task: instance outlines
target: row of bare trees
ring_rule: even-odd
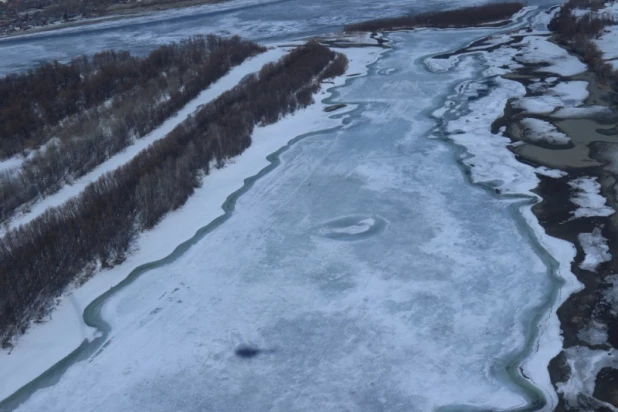
[[[58,126],[46,128],[46,133],[57,138],[26,161],[18,172],[6,171],[0,174],[0,222],[4,222],[12,216],[19,207],[23,207],[37,199],[55,193],[64,185],[82,176],[129,145],[134,139],[145,136],[211,84],[228,72],[230,68],[243,62],[246,58],[265,51],[264,47],[238,37],[222,38],[211,35],[206,37],[196,37],[159,48],[143,59],[132,58],[125,53],[125,58],[117,59],[122,54],[109,51],[96,55],[91,59],[85,58],[57,67],[92,66],[79,70],[88,72],[95,67],[104,67],[108,73],[135,80],[135,86],[131,85],[129,91],[118,94],[96,106],[65,119]],[[125,74],[126,61],[148,62],[152,67],[140,68],[141,76],[135,77],[135,69],[131,69],[132,74]],[[85,90],[77,89],[77,93],[87,93],[92,83],[88,83]],[[157,67],[166,70],[157,73]]]
[[[449,28],[472,27],[497,22],[508,19],[515,13],[519,11],[523,8],[523,3],[519,2],[504,2],[463,8],[451,10],[424,13],[399,17],[377,19],[353,24],[345,26],[344,30],[348,32],[365,31],[373,32],[386,30],[409,29],[420,27]]]
[[[34,200],[53,194],[66,184],[84,175],[106,160],[126,147],[136,138],[143,137],[161,124],[200,92],[247,58],[265,50],[262,46],[236,37],[226,38],[209,36],[195,37],[180,43],[164,46],[152,52],[146,59],[156,66],[166,67],[167,71],[148,77],[147,81],[97,106],[74,115],[47,131],[55,140],[25,161],[19,172],[7,171],[0,173],[0,222],[4,222],[12,216],[19,207],[26,206]],[[117,53],[105,52],[95,56],[92,60],[109,60],[104,63],[99,61],[96,65],[113,66]],[[89,63],[89,59],[84,59],[85,64]]]
[[[205,106],[163,138],[136,156],[131,162],[105,175],[87,187],[81,195],[62,206],[48,211],[27,225],[7,233],[0,243],[0,335],[5,345],[10,345],[10,339],[25,329],[31,320],[41,317],[50,309],[50,302],[72,282],[84,278],[93,267],[114,265],[122,261],[139,232],[154,227],[166,213],[181,206],[199,185],[202,176],[207,175],[211,167],[221,167],[227,159],[243,152],[251,143],[251,135],[255,126],[272,124],[284,116],[311,103],[313,94],[326,77],[343,74],[347,66],[347,58],[315,42],[310,42],[295,49],[279,61],[265,66],[259,72]]]
[[[618,77],[611,64],[604,61],[602,52],[592,40],[599,38],[607,26],[617,24],[610,16],[597,13],[592,13],[581,15],[573,12],[577,9],[586,9],[592,11],[597,11],[605,6],[605,2],[598,0],[568,0],[554,17],[548,26],[550,30],[556,33],[558,42],[580,56],[583,60],[602,82],[609,84],[618,91]]]
[[[54,127],[71,116],[97,106],[120,94],[139,88],[147,87],[149,83],[158,82],[163,86],[168,75],[178,76],[181,80],[189,82],[196,81],[195,75],[199,70],[199,66],[205,63],[213,49],[227,46],[220,44],[226,40],[213,36],[203,37],[199,36],[182,42],[164,46],[157,49],[144,58],[138,58],[125,51],[118,52],[110,50],[99,53],[91,57],[82,56],[64,64],[57,62],[48,63],[22,74],[12,74],[0,79],[0,158],[5,158],[21,152],[27,149],[39,147],[53,136]]]

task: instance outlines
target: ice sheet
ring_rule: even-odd
[[[613,209],[606,205],[606,199],[600,193],[601,187],[596,177],[581,177],[568,182],[574,192],[569,200],[580,207],[572,212],[573,218],[602,216],[609,216],[615,213]]]
[[[543,120],[531,118],[525,118],[521,122],[525,129],[525,138],[533,142],[543,142],[555,145],[566,145],[570,143],[570,138],[559,130],[549,122]]]
[[[577,236],[585,254],[585,260],[579,265],[582,269],[594,272],[600,264],[611,260],[612,256],[609,252],[609,247],[607,244],[607,239],[601,234],[602,227],[597,227],[590,233],[581,233]]]
[[[557,74],[561,76],[572,76],[586,71],[586,65],[574,56],[567,53],[568,52],[557,45],[548,41],[548,38],[544,36],[525,36],[519,44],[522,52],[518,54],[517,60],[523,63],[540,63],[548,65],[539,70],[545,72]]]

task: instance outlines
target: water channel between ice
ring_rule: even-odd
[[[538,245],[519,212],[528,199],[503,198],[469,182],[458,160],[460,151],[447,142],[426,137],[436,124],[429,115],[461,81],[478,76],[480,62],[473,56],[464,57],[449,71],[431,73],[423,63],[426,56],[464,45],[493,31],[487,30],[427,31],[389,34],[392,50],[384,54],[364,77],[353,79],[335,93],[333,101],[360,104],[339,129],[307,135],[278,155],[277,167],[260,177],[238,198],[222,224],[216,224],[180,255],[141,274],[88,309],[85,318],[94,323],[101,316],[109,328],[105,345],[93,356],[70,365],[54,385],[37,390],[18,410],[29,411],[141,410],[146,411],[365,411],[500,410],[538,406],[544,402],[540,391],[517,374],[517,362],[530,351],[539,317],[553,300],[557,283],[552,274],[552,261]],[[238,358],[233,351],[240,344],[252,344],[266,351],[253,359]]]

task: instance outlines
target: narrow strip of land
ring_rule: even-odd
[[[234,68],[230,72],[201,93],[173,116],[168,119],[157,128],[122,151],[77,180],[73,184],[64,186],[55,194],[46,197],[35,203],[24,213],[11,220],[0,229],[0,236],[4,235],[7,231],[28,223],[42,214],[49,209],[63,204],[81,193],[87,185],[98,179],[107,172],[112,171],[125,164],[154,142],[164,137],[197,110],[200,106],[213,100],[226,91],[231,89],[235,86],[244,78],[252,73],[258,72],[263,65],[277,60],[287,52],[280,48],[274,48],[262,54],[252,58]]]

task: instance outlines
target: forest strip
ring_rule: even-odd
[[[616,25],[615,17],[610,13],[602,13],[605,6],[605,1],[599,0],[568,0],[560,9],[547,27],[556,34],[555,38],[558,43],[580,57],[597,76],[602,83],[614,85],[618,84],[618,73],[612,65],[603,59],[603,53],[595,43],[594,40],[599,38],[606,28]]]
[[[422,27],[437,28],[459,28],[480,26],[498,22],[509,19],[514,14],[523,9],[524,5],[519,2],[508,2],[504,3],[500,3],[469,7],[451,10],[424,13],[399,17],[388,18],[384,18],[351,24],[344,27],[345,32],[367,31],[372,32],[391,30],[395,30],[410,29]]]
[[[83,175],[108,158],[155,128],[200,92],[245,59],[266,49],[237,37],[226,39],[213,36],[195,38],[158,48],[144,58],[136,58],[125,52],[106,51],[95,55],[91,58],[83,57],[66,64],[50,63],[24,74],[8,76],[0,80],[0,94],[3,98],[0,104],[0,150],[7,155],[46,143],[46,147],[24,161],[19,171],[7,170],[0,177],[0,197],[4,198],[0,211],[0,222],[6,220],[17,207],[38,197],[54,193],[65,183]]]
[[[104,174],[117,168],[129,162],[135,156],[154,142],[164,137],[202,105],[210,102],[226,91],[234,87],[246,76],[259,71],[264,64],[277,60],[287,52],[281,48],[275,48],[250,58],[232,69],[225,75],[211,85],[150,133],[143,137],[135,140],[123,150],[106,160],[84,175],[64,185],[56,192],[45,197],[38,197],[33,201],[27,203],[27,208],[19,207],[17,213],[4,223],[0,231],[0,237],[4,235],[7,231],[30,222],[50,208],[59,206],[75,196],[79,195],[86,186],[99,178]]]
[[[178,101],[192,96],[245,57],[265,49],[246,41],[242,41],[237,37],[226,39],[211,35],[206,37],[197,36],[182,42],[159,47],[143,58],[132,56],[129,52],[108,50],[96,54],[91,57],[84,56],[76,58],[65,64],[54,61],[20,74],[12,74],[0,79],[0,160],[39,147],[69,127],[76,127],[82,123],[81,119],[71,117],[104,104],[109,108],[140,97],[160,98],[166,103],[160,111],[173,110]],[[139,131],[145,124],[129,124]],[[153,113],[151,122],[164,113]],[[87,120],[94,116],[105,113],[91,113]]]
[[[36,31],[49,30],[79,24],[84,24],[95,19],[110,18],[117,16],[150,12],[174,8],[180,8],[208,4],[220,3],[227,0],[148,0],[144,1],[138,0],[88,0],[84,1],[68,0],[7,0],[0,3],[0,36],[21,33],[28,31]]]

